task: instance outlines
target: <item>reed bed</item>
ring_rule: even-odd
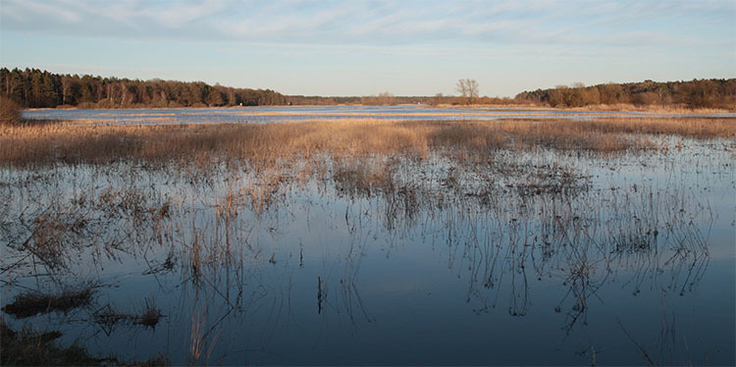
[[[124,310],[99,301],[121,290],[101,287],[97,293],[67,307],[80,307],[92,326],[109,335],[137,327],[136,333],[155,333],[154,325],[183,337],[171,342],[172,355],[188,355],[189,363],[206,363],[229,349],[221,346],[235,327],[278,324],[281,307],[292,302],[291,286],[309,283],[308,296],[292,298],[296,309],[314,306],[314,313],[354,326],[374,320],[358,291],[360,267],[384,265],[370,262],[393,251],[437,251],[453,276],[466,282],[466,300],[479,315],[503,308],[511,317],[523,317],[542,305],[553,307],[566,338],[584,327],[599,311],[605,288],[683,294],[695,292],[708,264],[710,246],[706,229],[718,214],[701,189],[685,180],[695,176],[708,190],[731,182],[727,172],[715,175],[707,168],[717,168],[731,156],[720,144],[700,143],[691,139],[724,139],[732,146],[736,133],[733,119],[605,119],[591,121],[548,120],[472,121],[453,122],[364,120],[319,121],[256,125],[74,126],[63,123],[0,127],[0,165],[4,173],[0,201],[0,239],[7,244],[0,269],[12,285],[31,278],[57,285],[96,270],[98,284],[106,284],[108,264],[126,263],[142,282],[159,282],[158,307],[147,300],[144,308]],[[64,292],[47,293],[10,288],[15,301],[36,302],[41,313],[65,310],[55,297]],[[660,154],[661,141],[676,142],[681,139],[710,154]],[[566,290],[548,300],[533,293],[541,281]],[[293,238],[291,234],[304,232],[305,228],[330,240]],[[631,169],[632,181],[617,179],[620,169]],[[651,178],[670,170],[666,182]]]
[[[697,139],[736,138],[736,119],[682,118],[610,118],[587,121],[547,120],[460,121],[456,122],[422,121],[392,121],[367,119],[273,123],[269,124],[238,124],[137,126],[75,126],[59,123],[12,126],[0,126],[0,166],[20,167],[56,163],[81,163],[104,164],[120,160],[161,163],[173,160],[209,164],[215,159],[242,159],[260,163],[309,157],[314,154],[328,154],[334,157],[399,154],[418,158],[425,157],[428,151],[451,151],[458,156],[483,156],[498,149],[528,150],[539,147],[600,153],[611,153],[656,147],[653,136],[670,135]]]

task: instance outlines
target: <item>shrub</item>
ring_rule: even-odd
[[[661,98],[657,93],[651,92],[643,92],[641,93],[634,94],[631,96],[631,100],[635,105],[640,106],[659,104],[661,103]]]
[[[95,109],[96,107],[95,103],[94,103],[86,101],[79,103],[76,107],[79,109]]]
[[[0,124],[16,124],[20,122],[20,107],[13,101],[5,97],[0,97]]]

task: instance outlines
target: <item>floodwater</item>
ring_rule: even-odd
[[[23,118],[38,119],[65,120],[114,124],[176,124],[185,123],[189,124],[208,123],[262,123],[283,121],[366,118],[379,119],[414,120],[461,120],[466,119],[483,120],[525,118],[546,118],[587,119],[599,117],[630,117],[634,116],[665,117],[676,117],[684,115],[663,114],[639,112],[618,112],[572,111],[549,109],[536,109],[509,107],[479,108],[435,108],[424,105],[404,105],[400,106],[289,106],[216,108],[144,109],[92,110],[23,110]],[[721,113],[717,114],[706,114],[686,115],[692,117],[736,117],[736,113]]]
[[[686,141],[683,148],[605,156],[540,149],[534,152],[502,151],[495,156],[493,166],[474,168],[431,153],[421,164],[407,158],[375,158],[390,178],[367,187],[350,179],[357,169],[326,158],[324,177],[300,177],[283,171],[274,181],[247,167],[212,167],[207,173],[124,162],[102,166],[84,165],[0,170],[0,259],[3,307],[28,290],[56,293],[64,287],[93,286],[96,292],[90,305],[63,312],[44,313],[26,318],[3,315],[12,327],[62,331],[61,345],[80,344],[96,355],[142,360],[163,353],[175,364],[274,365],[346,364],[441,365],[585,365],[695,364],[734,365],[736,268],[734,144],[731,140]],[[110,310],[123,314],[138,314],[151,305],[165,315],[154,328],[104,317]]]

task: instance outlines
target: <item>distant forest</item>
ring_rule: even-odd
[[[664,105],[680,105],[692,108],[721,108],[732,109],[736,108],[736,79],[700,79],[702,80],[667,82],[656,82],[649,80],[642,82],[618,84],[610,83],[586,87],[580,84],[569,87],[561,86],[554,88],[523,92],[517,95],[514,99],[531,103],[548,105],[554,107],[580,107],[589,105],[608,104],[631,104],[639,106]]]
[[[287,103],[284,96],[272,90],[258,90],[226,87],[218,85],[211,86],[203,82],[190,82],[166,81],[157,79],[145,81],[86,75],[56,74],[36,69],[25,68],[25,70],[0,68],[0,94],[12,100],[22,107],[35,108],[66,106],[76,106],[80,108],[178,107],[235,106],[283,105]]]
[[[334,97],[314,96],[286,96],[269,89],[261,90],[228,87],[197,82],[166,81],[158,79],[144,81],[85,75],[57,74],[30,68],[24,70],[0,68],[0,96],[9,98],[23,108],[77,107],[82,108],[193,107],[288,105],[325,105],[348,104],[377,105],[416,104],[441,105],[464,105],[468,103],[487,105],[543,105],[566,108],[605,104],[609,105],[628,104],[639,106],[680,106],[692,108],[715,108],[736,109],[736,79],[705,79],[688,81],[656,82],[649,80],[642,82],[618,84],[613,83],[590,86],[579,84],[519,93],[515,98],[480,97],[469,99],[456,96],[395,96],[387,91],[373,96]]]

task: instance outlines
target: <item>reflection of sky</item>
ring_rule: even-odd
[[[630,196],[636,198],[644,198],[650,191],[654,196],[654,201],[664,212],[684,202],[697,202],[700,206],[696,213],[687,214],[701,219],[704,225],[699,228],[703,237],[709,244],[709,255],[711,259],[736,259],[736,234],[734,230],[736,219],[734,211],[736,189],[733,185],[733,171],[728,169],[728,157],[710,148],[706,148],[694,142],[671,136],[661,136],[654,139],[668,149],[660,151],[667,156],[666,161],[655,155],[643,155],[634,161],[627,159],[592,160],[588,166],[588,171],[597,187],[616,189],[620,196]],[[728,141],[714,140],[710,143],[723,147]],[[682,200],[663,201],[659,198],[678,197]],[[685,141],[683,150],[678,151],[676,147],[680,141]]]
[[[109,110],[25,110],[22,115],[27,118],[77,121],[81,123],[139,124],[216,123],[252,123],[336,119],[366,119],[417,120],[463,120],[467,119],[486,120],[518,118],[555,118],[582,119],[598,117],[618,117],[645,116],[660,117],[677,115],[637,112],[596,112],[543,109],[508,108],[434,108],[418,105],[408,106],[322,106],[215,108],[191,109],[186,108],[174,109],[131,109]],[[687,115],[693,117],[713,116],[718,117],[736,117],[736,113]]]
[[[76,1],[5,0],[0,8],[3,67],[36,67],[64,73],[86,73],[146,79],[200,80],[240,87],[271,88],[287,94],[324,95],[369,95],[387,91],[400,95],[454,94],[454,82],[460,78],[477,78],[483,95],[512,96],[521,91],[577,82],[591,83],[734,77],[733,65],[736,60],[735,23],[736,6],[733,1],[632,1],[612,2],[548,0],[479,2],[413,1],[285,1],[251,2],[216,0],[201,2],[122,1],[113,3],[92,0]]]
[[[194,313],[205,312],[208,328],[224,317],[225,322],[213,332],[219,340],[212,354],[223,364],[323,364],[327,361],[343,364],[489,364],[588,364],[590,357],[575,354],[591,346],[599,353],[598,364],[643,364],[637,350],[618,325],[619,321],[638,342],[655,349],[664,318],[676,320],[676,357],[684,348],[680,340],[703,340],[711,364],[732,363],[734,292],[733,246],[727,238],[709,237],[710,261],[702,279],[680,297],[678,287],[668,288],[674,276],[678,285],[686,285],[688,262],[663,264],[673,252],[668,241],[659,251],[623,254],[623,261],[612,263],[613,274],[607,277],[598,246],[610,246],[603,222],[594,242],[583,241],[592,266],[591,288],[607,278],[597,295],[588,297],[587,325],[577,324],[569,336],[565,336],[566,317],[576,297],[567,293],[574,285],[565,279],[573,266],[562,247],[549,263],[526,256],[524,275],[518,260],[527,247],[520,243],[517,253],[508,252],[508,218],[504,217],[498,229],[494,213],[451,206],[434,213],[420,211],[414,223],[398,218],[396,230],[385,229],[383,198],[354,200],[314,188],[293,192],[259,219],[243,206],[232,231],[235,248],[254,247],[246,251],[243,268],[239,272],[216,263],[214,272],[205,268],[201,290],[195,290],[188,278],[186,247],[193,243],[192,228],[202,231],[199,239],[206,246],[219,246],[214,204],[226,194],[233,181],[214,179],[210,184],[190,185],[188,179],[167,172],[126,174],[123,162],[103,169],[81,166],[70,169],[53,168],[46,172],[56,179],[51,185],[63,192],[78,190],[97,197],[109,184],[118,189],[132,185],[193,209],[175,213],[170,223],[176,229],[172,242],[178,252],[174,270],[148,276],[142,272],[165,259],[170,247],[157,245],[136,257],[119,252],[120,259],[103,259],[80,272],[84,275],[100,270],[99,302],[129,312],[142,309],[145,298],[154,299],[166,317],[155,331],[121,325],[109,336],[96,334],[97,326],[83,322],[83,311],[75,315],[76,324],[65,327],[64,341],[70,343],[78,338],[100,353],[137,351],[144,358],[169,348],[174,364],[184,364]],[[529,154],[514,157],[520,164],[549,164],[562,159],[591,175],[597,194],[570,199],[577,208],[581,200],[614,198],[608,186],[621,187],[621,194],[634,183],[640,187],[635,199],[646,189],[684,198],[690,211],[708,198],[718,215],[713,227],[732,232],[733,207],[717,198],[734,194],[729,172],[713,173],[730,153],[708,149],[693,143],[694,150],[596,158],[571,159],[564,154]],[[501,229],[497,276],[495,288],[483,288],[484,263],[499,242],[485,243],[487,231]],[[47,190],[43,180],[25,189],[40,195],[12,196],[20,209],[28,197],[65,203],[71,198]],[[242,291],[245,301],[230,315],[222,294],[212,290],[212,283],[234,298]],[[521,308],[525,294],[529,296],[524,317],[511,317],[508,312],[515,299]],[[325,295],[322,314],[317,314],[317,277],[322,278]],[[707,237],[708,220],[698,214],[695,222]],[[52,325],[56,315],[34,318],[39,325]],[[535,265],[541,264],[550,271],[537,280]],[[635,280],[643,273],[642,291],[634,296]],[[636,201],[630,206],[622,206],[625,215],[644,204]],[[21,171],[0,172],[1,178],[25,174]],[[532,217],[529,238],[539,230]],[[18,280],[31,287],[38,280],[27,278]],[[456,242],[448,244],[447,232],[454,231]],[[300,266],[299,253],[304,250],[304,265]],[[691,360],[704,360],[695,351]],[[656,260],[663,272],[651,267]],[[602,220],[609,208],[600,208]],[[682,183],[682,187],[670,187],[673,182]],[[267,261],[275,253],[275,265]]]

